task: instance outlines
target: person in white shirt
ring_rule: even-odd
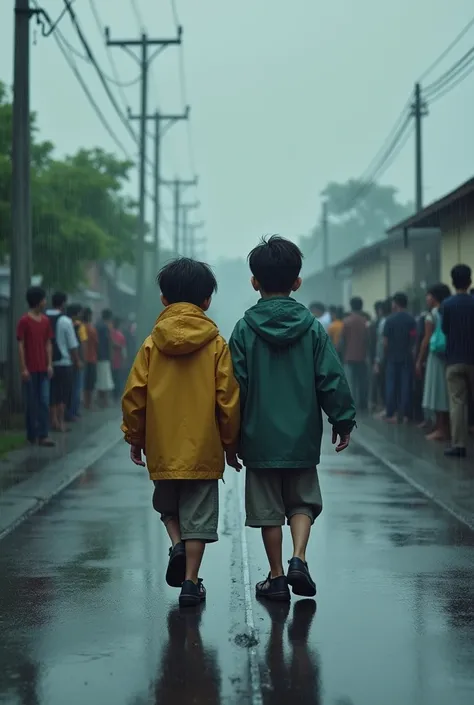
[[[328,328],[332,321],[331,314],[326,310],[326,306],[322,303],[318,302],[312,302],[309,307],[311,312],[314,316],[323,326],[327,333]]]
[[[56,292],[52,298],[52,308],[46,312],[51,324],[54,336],[53,341],[53,376],[51,384],[51,398],[50,402],[52,429],[61,432],[67,432],[64,421],[65,411],[70,405],[73,387],[73,365],[77,367],[81,365],[79,354],[79,344],[72,321],[64,312],[67,299],[66,293]]]

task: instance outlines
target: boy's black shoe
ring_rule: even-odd
[[[310,575],[307,563],[296,557],[289,560],[288,583],[292,588],[293,594],[302,596],[311,597],[316,596],[316,585]]]
[[[179,599],[179,603],[180,607],[196,606],[204,602],[206,598],[206,590],[201,579],[199,579],[197,584],[190,580],[183,581],[181,592]]]
[[[271,579],[271,572],[265,581],[259,582],[256,586],[256,597],[276,601],[290,601],[291,599],[288,583],[286,576],[281,576]]]
[[[166,581],[169,586],[174,587],[181,587],[185,579],[186,561],[186,556],[184,543],[180,542],[170,549],[169,554],[169,561],[166,576]]]

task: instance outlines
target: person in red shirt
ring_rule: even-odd
[[[114,383],[114,398],[117,402],[121,399],[125,382],[124,375],[127,352],[127,345],[125,336],[121,329],[121,320],[118,318],[114,318],[113,327],[111,331],[112,344],[113,348],[112,359],[112,372]]]
[[[26,296],[29,308],[29,312],[21,317],[17,326],[17,336],[21,375],[24,383],[27,439],[32,444],[39,443],[40,446],[51,447],[56,444],[49,438],[49,415],[50,381],[53,375],[52,358],[52,340],[54,336],[48,317],[43,313],[46,307],[46,293],[41,287],[29,287]]]

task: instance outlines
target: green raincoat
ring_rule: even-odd
[[[339,357],[323,327],[303,305],[288,297],[275,297],[261,300],[246,312],[243,318],[236,325],[229,343],[236,378],[240,385],[242,420],[240,454],[247,468],[309,468],[319,464],[323,426],[322,409],[327,415],[330,423],[338,433],[349,433],[355,425],[355,407]]]

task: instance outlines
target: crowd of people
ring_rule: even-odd
[[[81,416],[82,409],[93,410],[95,403],[102,408],[107,407],[113,398],[116,402],[121,398],[127,370],[127,362],[133,358],[135,345],[135,330],[132,320],[126,325],[108,309],[103,310],[99,320],[94,323],[92,310],[75,303],[68,305],[67,295],[62,292],[55,292],[51,299],[51,307],[47,308],[47,295],[43,288],[34,286],[29,288],[26,295],[29,311],[20,318],[17,327],[18,352],[25,396],[26,428],[28,443],[49,447],[56,445],[49,432],[65,433],[70,430],[69,424],[76,422]]]
[[[405,293],[399,292],[386,301],[376,301],[374,318],[364,311],[363,300],[356,296],[351,299],[349,314],[340,307],[332,306],[328,308],[317,302],[310,305],[310,310],[325,328],[345,366],[347,376],[358,410],[375,412],[378,418],[390,424],[416,422],[420,428],[427,428],[427,440],[447,442],[446,457],[466,458],[469,430],[474,428],[474,301],[471,268],[460,263],[451,270],[452,288],[442,282],[428,288],[426,296],[426,310],[416,317],[409,310],[409,302]]]

